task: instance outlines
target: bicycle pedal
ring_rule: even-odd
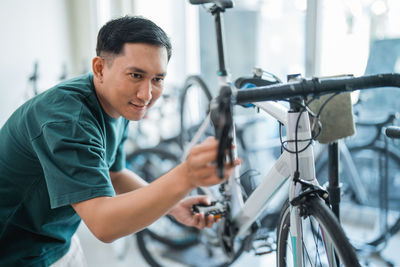
[[[223,217],[226,213],[226,209],[225,205],[220,202],[214,201],[209,205],[203,204],[196,204],[192,206],[192,213],[194,214],[199,213],[203,213],[205,217],[206,216],[213,215],[215,219],[219,219]]]

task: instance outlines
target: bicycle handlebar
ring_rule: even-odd
[[[343,78],[321,78],[303,79],[298,82],[294,82],[283,84],[275,84],[236,91],[234,96],[230,87],[224,85],[220,90],[220,95],[216,98],[216,102],[211,109],[213,120],[216,131],[216,137],[220,142],[218,149],[218,153],[217,160],[219,177],[223,178],[223,163],[228,151],[228,156],[232,164],[231,144],[232,116],[232,104],[246,104],[254,102],[277,100],[281,100],[293,97],[314,95],[314,96],[332,93],[349,92],[364,89],[382,87],[400,87],[400,74],[379,74],[375,75],[369,75],[357,77],[350,76]]]
[[[400,87],[400,74],[395,74],[383,74],[369,75],[357,77],[335,78],[320,78],[302,79],[302,81],[283,84],[276,84],[243,90],[238,90],[236,96],[236,104],[244,104],[254,102],[273,100],[280,100],[292,97],[298,96],[319,95],[338,92],[348,92],[365,89],[380,87]]]
[[[400,127],[396,126],[390,126],[386,128],[385,133],[387,137],[392,138],[398,138],[396,139],[400,138]]]

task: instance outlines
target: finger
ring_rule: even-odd
[[[217,157],[217,150],[211,150],[207,151],[204,151],[201,153],[191,155],[190,162],[191,166],[194,167],[202,167],[208,165],[216,165],[212,163],[215,162]]]
[[[191,152],[196,153],[200,153],[204,151],[210,150],[217,149],[218,145],[218,141],[214,138],[215,139],[211,139],[207,138],[205,141],[199,144],[194,146],[191,150]]]
[[[216,182],[216,183],[220,183],[221,179],[217,176],[217,166],[207,166],[209,167],[200,168],[194,171],[193,173],[199,177],[204,179],[205,178],[217,177],[218,178]],[[232,173],[235,167],[241,164],[242,160],[239,158],[235,160],[234,161],[232,166],[229,162],[228,164],[228,162],[224,164],[224,180],[229,177]]]
[[[213,136],[209,136],[201,143],[207,143],[214,142],[214,141],[218,142],[218,140]]]
[[[196,227],[200,229],[203,229],[205,226],[205,218],[203,213],[199,213],[201,214],[197,214],[199,215],[199,219],[198,223]]]
[[[209,215],[206,220],[206,227],[211,228],[212,228],[214,221],[214,217],[213,215]]]
[[[198,213],[199,214],[195,214],[193,217],[193,226],[198,227],[198,226],[200,223],[202,214]]]
[[[213,176],[217,174],[217,166],[205,166],[205,167],[194,169],[196,170],[192,170],[192,174],[199,178],[199,179],[203,179],[208,177]]]
[[[232,167],[228,168],[225,168],[224,171],[224,176],[222,180],[225,180],[229,178],[232,174],[234,170],[234,168]]]
[[[232,168],[237,166],[241,164],[242,163],[242,159],[240,158],[238,158],[233,161],[233,165],[232,166],[230,162],[228,162],[224,163],[224,167],[227,168]]]
[[[240,158],[238,158],[234,160],[234,165],[237,166],[241,164],[242,164],[243,160]]]

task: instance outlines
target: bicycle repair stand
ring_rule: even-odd
[[[329,195],[329,200],[332,207],[332,210],[337,217],[340,222],[340,208],[341,190],[341,186],[339,180],[339,154],[340,156],[338,141],[335,141],[328,144],[328,171],[329,175],[328,180],[328,186],[327,190]]]

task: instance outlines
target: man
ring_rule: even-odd
[[[213,217],[204,218],[202,214],[192,215],[190,209],[193,204],[209,202],[205,197],[183,198],[197,186],[207,186],[219,183],[214,162],[217,152],[217,141],[210,138],[193,148],[187,160],[149,185],[132,172],[124,168],[125,164],[123,145],[127,135],[129,120],[140,120],[161,95],[171,53],[170,41],[162,29],[149,20],[137,17],[123,17],[109,22],[99,31],[96,51],[97,55],[92,62],[92,73],[64,82],[30,100],[15,111],[0,131],[0,265],[11,266],[47,266],[80,258],[73,254],[76,249],[75,241],[71,242],[81,219],[100,241],[109,242],[142,229],[160,217],[168,213],[184,224],[201,228],[213,226]],[[226,178],[232,171],[232,166],[226,166]]]

